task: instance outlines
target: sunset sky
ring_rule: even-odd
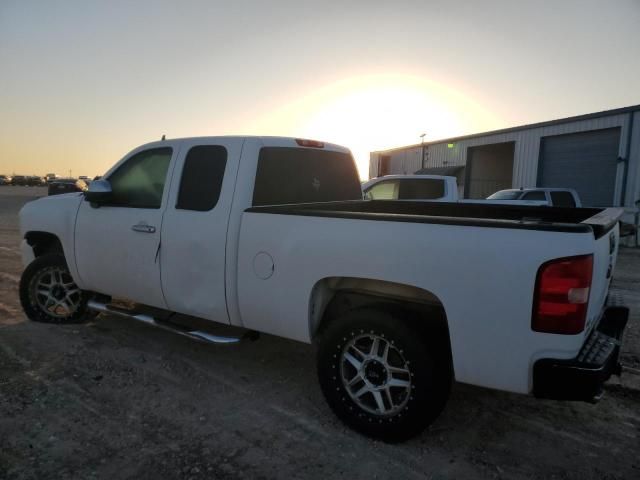
[[[418,142],[425,131],[429,140],[534,122],[640,103],[640,0],[582,1],[381,1],[264,2],[232,1],[0,1],[0,173],[100,175],[134,146],[162,137],[237,134],[301,136],[339,143],[353,149],[362,177],[368,174],[368,151]]]

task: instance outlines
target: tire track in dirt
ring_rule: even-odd
[[[32,362],[17,353],[16,350],[5,342],[0,341],[0,350],[4,353],[6,357],[19,364],[24,370],[22,374],[36,384],[40,384],[45,386],[50,394],[67,400],[103,420],[108,420],[107,416],[99,411],[101,406],[99,402],[89,398],[91,394],[80,387],[72,381],[65,378],[52,381],[47,378],[41,373],[37,367],[35,369]]]
[[[19,284],[20,278],[18,275],[16,275],[4,272],[0,272],[0,280],[2,280],[17,284]]]
[[[20,311],[17,309],[4,303],[0,302],[0,312],[4,312],[10,316],[8,317],[12,319],[15,318],[19,315]]]
[[[8,345],[0,341],[0,350],[2,350],[7,357],[23,366],[23,367],[28,368],[31,364],[31,362],[24,358],[20,356]]]

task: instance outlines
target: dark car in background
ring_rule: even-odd
[[[30,186],[45,186],[48,184],[47,183],[44,177],[36,176],[28,176],[27,179],[27,185]]]
[[[24,186],[28,185],[28,177],[23,175],[17,175],[13,177],[12,181],[12,185],[17,186]]]
[[[21,175],[17,175],[13,177],[11,184],[15,186],[46,186],[46,181],[43,177],[31,175],[29,176]]]
[[[84,180],[72,178],[59,178],[49,183],[48,191],[48,195],[54,195],[68,193],[79,192],[83,192],[87,190],[88,186]]]
[[[0,175],[0,185],[11,185],[12,183],[12,177],[8,175]]]

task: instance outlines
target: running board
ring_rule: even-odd
[[[249,331],[242,337],[234,337],[220,336],[199,330],[193,330],[183,329],[179,326],[163,322],[159,322],[153,317],[149,315],[125,310],[93,300],[89,300],[87,307],[92,310],[99,312],[112,314],[118,316],[135,320],[194,340],[206,343],[219,344],[230,344],[240,342],[243,338],[254,339],[255,337],[254,332]]]

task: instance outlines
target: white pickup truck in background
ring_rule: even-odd
[[[505,202],[526,201],[533,201],[546,202],[547,205],[551,206],[569,208],[580,208],[582,205],[578,194],[574,189],[564,188],[549,188],[535,187],[533,188],[526,188],[501,190],[487,197],[487,201],[501,201]]]
[[[79,322],[99,311],[111,312],[204,341],[221,342],[234,339],[213,335],[206,325],[228,324],[242,331],[257,331],[317,345],[317,370],[322,390],[333,411],[350,426],[365,434],[391,441],[403,440],[419,432],[437,417],[446,404],[452,380],[496,389],[551,398],[591,400],[599,395],[603,382],[619,370],[618,353],[629,309],[611,303],[608,292],[617,257],[619,209],[563,209],[509,205],[363,200],[357,172],[349,150],[335,145],[307,140],[267,137],[205,137],[159,141],[136,148],[84,192],[42,198],[25,205],[20,214],[24,271],[20,284],[20,300],[29,319],[52,323]],[[125,310],[112,303],[122,297],[138,306]]]
[[[445,202],[458,202],[458,193],[457,178],[452,176],[428,175],[386,175],[369,180],[362,185],[364,198],[370,200],[403,200]]]
[[[426,175],[389,175],[375,178],[363,183],[362,188],[364,198],[370,200],[393,200],[416,201],[477,203],[497,203],[505,205],[552,206],[580,206],[576,191],[565,189],[544,189],[504,190],[497,192],[486,199],[459,199],[457,180],[454,176]],[[566,195],[569,195],[576,200],[570,205]],[[553,190],[553,197],[549,192]]]

